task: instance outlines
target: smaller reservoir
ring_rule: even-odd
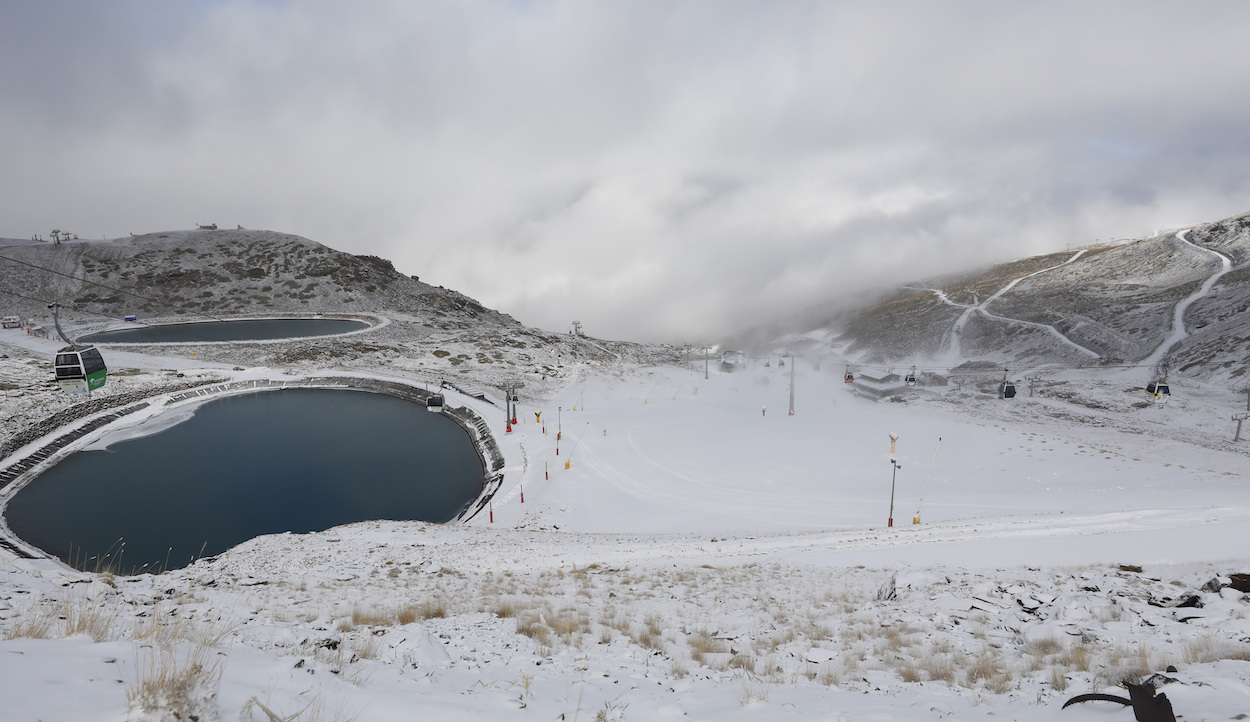
[[[84,343],[139,343],[148,344],[171,343],[195,343],[270,340],[343,334],[368,328],[370,324],[362,320],[327,318],[272,318],[268,319],[246,319],[153,325],[113,330],[87,335],[79,340]]]
[[[83,570],[107,569],[123,574],[181,568],[200,556],[213,556],[256,536],[284,532],[305,533],[366,520],[414,520],[440,523],[452,520],[481,494],[485,469],[471,439],[457,423],[418,404],[387,395],[342,389],[290,389],[221,397],[191,410],[173,410],[146,422],[153,425],[147,436],[143,426],[119,431],[64,459],[13,495],[4,511],[6,524],[17,536]]]

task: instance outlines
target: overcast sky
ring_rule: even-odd
[[[665,1],[471,2],[256,0],[209,2],[56,1],[0,3],[0,236],[21,238],[59,228],[95,238],[191,227],[197,222],[292,232],[341,250],[390,258],[399,270],[466,293],[531,325],[562,331],[578,319],[592,336],[670,342],[708,340],[803,308],[931,274],[1250,211],[1250,2],[695,2]]]

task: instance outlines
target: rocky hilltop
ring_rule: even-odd
[[[383,367],[419,372],[426,378],[454,374],[493,384],[508,375],[561,376],[565,361],[575,359],[608,364],[628,358],[645,363],[665,363],[677,360],[672,348],[598,340],[533,329],[456,291],[430,285],[396,271],[390,261],[373,256],[348,254],[295,235],[243,229],[159,232],[103,241],[76,241],[60,244],[0,239],[0,283],[11,293],[0,296],[6,316],[15,314],[51,326],[46,301],[63,303],[62,322],[77,334],[121,325],[123,316],[138,315],[140,322],[154,323],[278,315],[338,315],[370,317],[377,325],[371,332],[353,336],[292,342],[242,343],[171,347],[147,346],[144,351],[248,365]]]
[[[513,318],[486,308],[461,293],[428,285],[396,271],[390,261],[372,256],[347,254],[298,236],[270,231],[234,230],[200,230],[153,233],[105,241],[77,241],[55,246],[49,243],[10,245],[2,253],[40,267],[34,268],[5,264],[0,271],[13,290],[32,296],[55,299],[68,306],[67,317],[91,318],[85,311],[119,317],[134,314],[150,318],[189,320],[279,312],[299,314],[366,312],[389,308],[427,317],[432,328],[461,328],[465,323],[509,327],[520,326]],[[40,305],[18,299],[26,313],[41,313]]]

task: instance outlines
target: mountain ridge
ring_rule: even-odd
[[[507,314],[486,307],[464,294],[399,273],[388,259],[343,252],[299,236],[271,231],[237,229],[166,231],[100,241],[75,240],[58,245],[0,238],[0,279],[6,315],[20,315],[51,327],[50,302],[63,302],[62,321],[75,335],[119,325],[125,315],[138,315],[140,323],[172,323],[196,320],[282,315],[352,315],[372,318],[375,326],[364,335],[335,339],[328,338],[252,343],[145,346],[145,353],[181,356],[191,352],[198,358],[240,365],[312,367],[366,365],[416,372],[424,376],[468,375],[485,383],[502,383],[503,376],[529,373],[544,378],[561,376],[566,358],[608,365],[627,357],[643,363],[672,363],[678,357],[671,347],[592,339],[526,327]]]
[[[1183,316],[1186,335],[1164,354],[1159,373],[1178,372],[1201,378],[1231,382],[1244,376],[1250,352],[1250,240],[1250,212],[1218,221],[1134,241],[1088,247],[1010,261],[977,271],[907,284],[880,302],[842,313],[808,331],[822,331],[848,360],[874,364],[954,366],[971,361],[987,361],[1016,368],[1041,366],[1133,365],[1147,360],[1173,333],[1173,314],[1179,303],[1201,290],[1204,283],[1221,270],[1221,255],[1229,260],[1230,268],[1207,293],[1193,300]]]

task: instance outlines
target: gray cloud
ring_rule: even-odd
[[[0,235],[24,236],[58,227],[97,237],[215,222],[295,232],[340,249],[391,257],[401,270],[463,291],[530,324],[561,330],[575,317],[594,335],[675,341],[713,338],[823,301],[938,272],[1246,211],[1250,182],[1250,61],[1242,48],[1250,7],[1241,2],[1157,3],[851,3],[679,2],[354,3],[230,0],[193,3],[142,2],[9,4],[0,9]]]

